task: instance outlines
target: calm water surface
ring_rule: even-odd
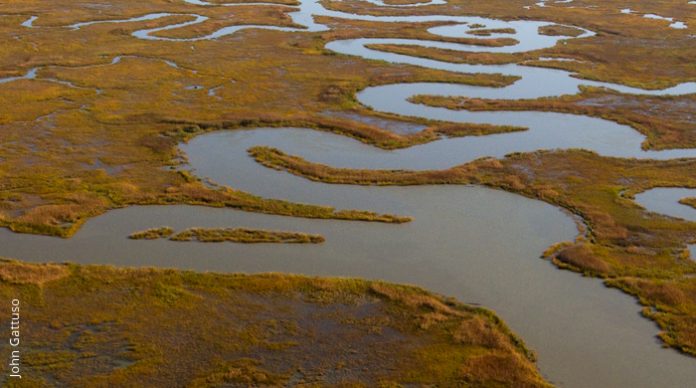
[[[625,294],[603,287],[600,281],[557,269],[538,257],[552,243],[573,239],[577,232],[572,218],[550,205],[500,191],[468,186],[360,187],[314,183],[257,165],[246,154],[248,147],[267,144],[314,161],[342,167],[427,169],[448,167],[484,156],[502,156],[510,152],[582,147],[610,156],[652,158],[696,157],[695,150],[641,151],[640,144],[645,138],[628,127],[604,120],[567,114],[535,112],[456,112],[409,103],[409,96],[431,94],[489,98],[532,98],[576,93],[580,85],[602,86],[628,93],[653,94],[683,94],[696,92],[696,83],[686,83],[662,90],[648,91],[619,85],[578,79],[566,71],[511,65],[491,66],[455,64],[375,51],[364,46],[376,43],[412,44],[465,51],[494,52],[524,52],[553,46],[567,37],[550,37],[538,34],[538,28],[552,23],[537,21],[504,21],[470,16],[388,16],[354,15],[327,9],[316,0],[303,0],[291,18],[305,29],[270,26],[228,26],[208,35],[185,40],[217,39],[251,27],[289,32],[322,31],[329,27],[315,22],[313,15],[382,22],[452,22],[456,24],[431,28],[433,35],[464,36],[474,23],[489,28],[515,28],[517,44],[504,47],[490,47],[405,39],[359,39],[329,42],[327,48],[338,53],[457,72],[499,73],[521,77],[515,84],[500,88],[430,83],[398,84],[367,88],[357,96],[360,102],[379,111],[450,121],[526,126],[525,132],[478,137],[445,139],[403,150],[385,152],[339,136],[300,129],[268,129],[213,133],[198,137],[183,147],[196,174],[249,192],[268,197],[415,216],[414,222],[402,225],[298,219],[227,210],[184,206],[136,207],[114,211],[89,221],[72,240],[0,232],[0,254],[32,261],[68,261],[129,266],[153,266],[229,272],[262,272],[273,271],[336,276],[353,276],[413,284],[494,309],[538,353],[540,370],[554,383],[566,387],[688,387],[696,382],[696,361],[661,347],[655,339],[656,325],[639,317],[640,306]],[[209,244],[127,240],[126,236],[134,231],[164,225],[181,229],[195,226],[218,227],[242,226],[301,231],[325,235],[327,242],[320,245],[275,245]],[[203,23],[207,18],[192,12],[190,21],[134,32],[133,37],[166,44],[157,32]],[[122,20],[89,21],[69,26],[79,33],[88,33],[89,26],[98,23],[131,23],[170,17],[168,13],[155,13]],[[656,194],[656,211],[674,215],[665,194]],[[0,83],[36,77],[36,69],[21,77],[0,79]],[[212,6],[207,1],[184,0],[197,7]],[[647,207],[651,197],[647,194],[639,199]],[[369,0],[377,6],[385,6],[380,0]],[[595,35],[586,30],[580,39]]]
[[[655,188],[636,195],[636,201],[648,210],[657,213],[668,215],[674,217],[696,222],[696,208],[678,203],[682,199],[696,197],[696,189],[680,188]],[[696,260],[696,244],[689,246],[692,259]]]
[[[573,238],[578,232],[570,217],[550,205],[505,192],[470,186],[362,187],[314,183],[257,165],[245,152],[252,145],[269,145],[331,164],[332,149],[360,152],[373,159],[389,158],[388,153],[339,136],[302,129],[262,129],[250,131],[217,132],[202,136],[183,146],[197,174],[265,196],[332,205],[342,208],[360,208],[415,216],[413,223],[399,225],[323,220],[307,220],[227,210],[184,206],[126,208],[90,220],[74,238],[67,240],[0,232],[2,254],[34,261],[69,261],[127,266],[157,266],[229,272],[290,272],[316,275],[353,276],[416,284],[470,303],[478,303],[495,310],[538,353],[540,368],[550,380],[567,387],[686,386],[696,378],[693,360],[661,348],[654,337],[658,330],[653,323],[639,317],[639,307],[632,298],[603,286],[600,281],[559,270],[538,256],[548,245]],[[301,231],[325,235],[327,242],[318,246],[177,243],[168,241],[133,241],[126,238],[132,231],[164,225],[181,229],[194,226],[219,227],[242,226]],[[431,156],[427,153],[417,162],[427,163]]]

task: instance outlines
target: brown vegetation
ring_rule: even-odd
[[[416,96],[410,100],[417,103],[457,110],[464,109],[472,111],[490,111],[501,110],[550,111],[599,117],[628,125],[644,134],[647,138],[643,145],[643,149],[660,149],[696,147],[696,95],[672,96],[650,96],[630,95],[595,87],[582,87],[580,94],[526,100],[496,100],[459,97],[429,96]]]
[[[679,201],[681,204],[693,207],[695,210],[696,208],[696,198],[684,198]]]
[[[512,154],[501,160],[486,158],[445,170],[410,171],[402,170],[359,170],[336,168],[312,163],[267,147],[257,147],[250,150],[251,155],[259,162],[268,167],[279,169],[313,180],[327,183],[373,185],[479,184],[502,189],[539,199],[564,208],[580,217],[583,221],[585,232],[574,244],[558,245],[545,254],[558,266],[590,275],[614,280],[621,284],[622,279],[638,279],[649,284],[671,279],[677,288],[692,283],[681,280],[691,278],[696,272],[696,263],[688,258],[687,244],[696,242],[696,223],[684,221],[647,212],[631,200],[631,195],[655,187],[696,186],[696,160],[656,161],[629,160],[601,157],[591,152],[578,150],[562,151],[542,151],[526,154]],[[681,302],[676,306],[656,305],[638,289],[626,289],[663,314],[657,320],[664,332],[663,337],[680,339],[667,341],[669,345],[696,355],[696,326],[689,323],[696,319],[696,308],[685,308]]]
[[[0,261],[0,280],[6,284],[28,284],[41,285],[48,282],[60,279],[69,275],[69,272],[65,266],[53,264],[28,264],[17,262]]]
[[[477,29],[468,31],[467,33],[471,35],[482,36],[489,36],[493,34],[514,34],[515,30],[512,28],[499,28],[497,29]]]
[[[263,230],[243,228],[190,228],[174,235],[169,239],[173,241],[224,242],[251,243],[320,243],[325,241],[323,236],[297,232],[290,232]]]
[[[451,123],[453,124],[445,124],[438,126],[434,129],[436,133],[450,137],[481,136],[504,133],[524,131],[528,128],[512,126],[503,126],[487,124],[477,124],[465,123],[457,124]]]
[[[455,50],[420,46],[415,45],[377,44],[370,44],[365,47],[377,50],[412,56],[437,60],[446,62],[476,64],[492,64],[490,65],[513,63],[529,59],[536,59],[537,57],[531,54],[488,53],[484,52],[466,52]]]
[[[558,25],[550,25],[548,26],[544,26],[539,28],[539,33],[544,35],[555,36],[565,36],[576,37],[581,35],[585,32],[581,29],[570,26]]]
[[[261,200],[235,191],[219,192],[161,167],[178,163],[177,142],[201,132],[186,132],[198,123],[208,124],[211,129],[261,125],[301,125],[339,132],[388,149],[436,139],[432,132],[406,137],[351,123],[329,122],[317,113],[330,109],[360,109],[354,100],[354,93],[368,85],[410,81],[463,82],[484,85],[505,85],[514,79],[493,75],[460,75],[408,66],[379,63],[328,53],[323,47],[328,40],[363,37],[394,37],[428,39],[495,45],[511,43],[503,40],[437,37],[426,29],[442,23],[380,23],[319,18],[333,30],[314,34],[292,34],[251,29],[216,41],[162,43],[138,40],[128,35],[135,30],[190,19],[184,16],[127,24],[99,24],[75,31],[55,27],[95,19],[95,10],[86,5],[63,0],[47,3],[28,1],[0,8],[7,16],[0,18],[1,75],[18,75],[38,66],[37,80],[24,80],[3,84],[0,106],[17,108],[1,110],[0,119],[0,177],[0,224],[16,231],[71,236],[87,218],[111,209],[135,204],[184,203],[225,206],[290,215],[329,218],[337,215],[322,209]],[[581,76],[655,87],[693,79],[693,67],[682,60],[694,47],[683,31],[669,29],[643,18],[609,12],[599,3],[597,9],[550,7],[532,9],[523,16],[552,20],[561,24],[582,25],[600,32],[596,38],[573,40],[522,59],[534,59],[538,55],[576,58],[583,62],[545,63],[580,72]],[[98,14],[101,19],[120,19],[154,12],[199,13],[210,18],[209,23],[160,33],[164,36],[197,36],[225,23],[252,22],[263,24],[289,23],[288,10],[280,7],[232,9],[225,7],[196,7],[180,2],[149,1],[145,2],[123,1]],[[521,10],[492,3],[452,0],[447,6],[380,9],[362,2],[333,3],[329,6],[350,11],[398,14],[452,13],[517,19]],[[684,140],[681,124],[664,131],[648,128],[652,123],[645,124],[651,144],[657,148]],[[483,63],[517,60],[514,55],[458,54]],[[28,15],[38,15],[34,29],[19,27]],[[666,3],[653,6],[653,12],[689,6]],[[448,135],[491,133],[479,128],[471,132],[449,131]],[[54,41],[71,42],[57,51]],[[118,64],[109,64],[116,55],[124,56]],[[71,12],[53,12],[59,8]],[[214,96],[207,92],[216,87]]]
[[[39,345],[22,348],[22,386],[157,386],[284,385],[289,383],[328,386],[458,385],[547,387],[524,344],[490,311],[462,304],[414,287],[351,279],[315,278],[274,274],[248,276],[147,269],[117,269],[109,267],[65,265],[35,265],[7,261],[0,263],[0,273],[30,274],[31,282],[0,277],[0,297],[21,299],[22,343]],[[0,349],[9,349],[6,342]]]
[[[177,233],[170,227],[159,227],[133,233],[129,237],[130,239],[143,240],[153,240],[167,238],[172,241],[187,242],[187,241],[210,242],[264,243],[319,243],[324,242],[323,236],[297,232],[291,232],[264,230],[244,228],[190,228]]]
[[[696,18],[693,6],[682,0],[669,0],[658,2],[633,2],[622,4],[592,0],[576,0],[568,4],[547,3],[546,7],[523,8],[529,2],[517,2],[450,0],[446,5],[396,9],[371,6],[360,0],[346,0],[332,3],[330,7],[348,12],[384,15],[421,15],[434,14],[473,15],[505,19],[545,20],[568,26],[579,26],[598,33],[595,37],[584,39],[572,39],[554,47],[532,52],[533,59],[541,56],[552,57],[575,58],[578,62],[538,62],[534,65],[557,67],[578,73],[583,78],[612,82],[647,88],[662,88],[682,82],[696,81],[696,68],[691,60],[696,54],[696,48],[691,37],[694,33]],[[638,13],[650,13],[673,17],[686,23],[689,28],[683,29],[668,28],[669,22],[643,18],[637,15],[623,14],[619,11],[623,7],[629,7]]]
[[[456,74],[413,67],[372,62],[346,56],[328,55],[323,48],[328,38],[376,34],[383,29],[394,36],[403,33],[423,37],[429,34],[409,22],[386,27],[381,23],[336,24],[336,30],[318,34],[291,34],[274,31],[250,30],[215,41],[183,42],[153,42],[131,38],[130,31],[191,19],[182,15],[139,23],[92,25],[79,30],[48,27],[95,19],[94,10],[75,2],[58,1],[50,4],[27,2],[11,5],[16,16],[0,17],[0,53],[0,74],[7,76],[23,74],[31,67],[38,67],[37,78],[1,84],[0,107],[0,224],[17,232],[38,233],[69,237],[88,219],[111,209],[137,204],[165,204],[182,203],[233,208],[293,216],[405,223],[409,218],[358,211],[336,211],[330,208],[263,199],[228,188],[213,188],[174,168],[182,162],[176,144],[208,130],[261,126],[305,126],[340,133],[387,148],[402,147],[438,137],[433,131],[405,138],[375,127],[323,117],[320,113],[327,110],[360,109],[353,95],[366,86],[398,82],[460,82],[494,86],[513,82],[513,76]],[[210,18],[208,25],[161,32],[173,36],[196,36],[228,19],[229,7],[193,7],[182,2],[122,2],[99,14],[99,19],[120,19],[156,12],[188,13],[194,10]],[[234,8],[241,20],[263,24],[284,20],[290,10],[273,7],[253,15],[246,7]],[[20,27],[26,14],[37,15],[36,29]],[[70,42],[57,50],[54,41]],[[68,13],[51,12],[56,8],[72,10]],[[122,57],[119,63],[110,64],[116,56]]]
[[[446,126],[409,137],[396,135],[373,127],[329,121],[319,113],[329,110],[360,110],[354,93],[369,85],[420,81],[459,82],[491,86],[506,85],[515,79],[496,75],[464,75],[364,60],[327,52],[323,45],[334,39],[369,37],[419,38],[497,46],[513,43],[513,39],[442,38],[426,31],[439,23],[379,23],[317,18],[333,27],[328,32],[291,34],[274,31],[249,30],[215,41],[161,43],[131,38],[131,31],[190,19],[186,16],[123,25],[102,24],[75,31],[59,27],[86,20],[127,18],[155,12],[186,14],[194,11],[210,18],[206,24],[162,32],[162,36],[195,36],[239,20],[289,25],[288,11],[272,7],[261,12],[240,9],[240,19],[226,7],[197,7],[178,1],[121,1],[95,12],[95,4],[68,0],[45,1],[29,0],[0,4],[0,66],[2,76],[18,76],[38,66],[37,79],[3,83],[0,102],[0,224],[16,231],[69,236],[89,217],[127,205],[189,203],[296,216],[404,222],[408,218],[262,199],[230,188],[213,188],[174,168],[182,161],[175,145],[207,130],[236,127],[300,125],[342,133],[388,149],[435,139],[438,133],[461,134],[461,130]],[[659,162],[611,159],[578,150],[510,155],[502,160],[483,159],[445,171],[353,171],[317,166],[278,153],[256,149],[256,157],[266,164],[328,182],[371,184],[479,183],[538,198],[565,208],[581,217],[588,231],[579,241],[551,252],[555,264],[612,280],[608,283],[638,296],[650,308],[645,312],[662,326],[666,343],[695,355],[694,263],[685,254],[685,244],[696,241],[695,224],[647,213],[630,200],[632,194],[657,186],[696,186],[694,161]],[[189,370],[163,361],[163,355],[194,348],[193,359],[240,350],[219,342],[220,333],[254,339],[253,345],[267,346],[252,332],[216,326],[214,319],[193,322],[181,316],[214,317],[225,313],[225,296],[240,297],[234,277],[226,278],[228,288],[207,288],[225,277],[161,271],[128,271],[71,267],[69,278],[57,267],[21,267],[0,266],[3,294],[19,288],[26,300],[35,302],[29,316],[39,338],[54,341],[53,350],[33,355],[35,375],[74,385],[110,385],[135,381],[157,383]],[[680,17],[690,28],[679,30],[668,28],[664,22],[619,13],[617,3],[575,0],[570,7],[556,3],[528,9],[497,1],[450,0],[447,5],[400,8],[376,7],[360,0],[345,0],[327,6],[353,13],[481,15],[506,19],[535,19],[585,27],[598,33],[594,38],[570,40],[551,48],[523,54],[471,54],[410,47],[389,47],[419,55],[482,63],[518,62],[563,68],[588,78],[656,89],[696,79],[693,6],[682,0],[630,3],[634,11]],[[619,96],[587,89],[582,95],[548,101],[521,102],[520,109],[555,109],[596,115],[631,124],[649,137],[645,147],[662,148],[693,145],[693,96],[674,98]],[[523,357],[489,353],[472,359],[468,350],[439,345],[419,349],[417,366],[428,370],[401,380],[426,384],[448,372],[463,374],[471,385],[540,385]],[[220,361],[213,370],[195,370],[197,381],[240,382],[239,375],[265,375],[272,384],[283,376],[235,354],[232,361]],[[99,343],[83,353],[65,342],[95,322],[107,328],[113,320],[128,338],[103,338],[100,330],[87,330]],[[109,360],[106,365],[135,364],[77,377],[65,370],[76,367],[89,370],[95,349]],[[432,303],[419,304],[419,324],[435,328],[449,312]],[[170,338],[186,341],[195,333],[215,333],[201,348],[167,342]],[[572,58],[578,61],[533,62],[538,56]],[[35,29],[19,27],[29,15],[38,15]],[[127,349],[128,359],[104,353],[103,349]],[[414,354],[396,346],[384,347],[390,355]],[[499,344],[497,336],[476,336],[483,344]],[[479,333],[485,325],[470,321],[465,328]],[[271,277],[274,291],[286,284],[278,277]],[[57,323],[58,310],[75,312]],[[200,288],[220,299],[201,299]],[[468,127],[466,134],[497,129]],[[308,286],[314,299],[327,293]],[[161,322],[171,322],[164,340]],[[491,375],[519,380],[490,381]],[[271,347],[293,347],[280,340]],[[118,64],[110,64],[115,56],[124,56]],[[141,319],[135,327],[128,317]],[[72,348],[66,355],[55,350]]]
[[[141,240],[152,240],[169,237],[174,233],[173,229],[169,227],[162,227],[156,228],[149,229],[142,231],[135,232],[128,236],[130,239]]]
[[[652,280],[625,278],[610,280],[608,284],[623,290],[638,297],[643,305],[648,306],[643,311],[644,315],[656,321],[661,327],[670,328],[660,334],[660,338],[668,345],[679,349],[690,354],[696,354],[696,294],[696,277],[686,277],[679,279],[660,279]]]

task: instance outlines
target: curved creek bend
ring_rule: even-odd
[[[302,129],[263,129],[212,133],[197,138],[183,147],[196,173],[259,195],[335,205],[340,208],[368,207],[372,210],[415,216],[414,222],[401,225],[290,218],[229,210],[182,206],[135,207],[114,211],[89,221],[74,238],[66,240],[0,231],[1,254],[34,261],[69,261],[127,266],[154,266],[230,272],[264,272],[273,271],[336,276],[353,276],[416,284],[470,303],[479,303],[496,311],[538,353],[540,369],[554,382],[567,387],[601,386],[688,386],[696,376],[693,360],[661,347],[654,337],[658,330],[653,323],[638,316],[640,308],[632,298],[604,287],[600,281],[557,269],[538,255],[552,243],[573,239],[578,232],[572,219],[558,209],[544,203],[501,191],[471,186],[367,187],[315,183],[258,165],[245,152],[253,145],[271,145],[316,161],[331,162],[334,149],[376,158],[392,154],[339,136]],[[127,240],[126,236],[136,230],[164,225],[180,229],[193,226],[218,227],[241,226],[320,233],[328,240],[319,246],[279,245],[206,244]]]
[[[650,211],[670,216],[696,222],[696,209],[690,206],[680,203],[679,201],[686,198],[696,198],[696,189],[682,188],[655,188],[636,195],[635,201]],[[696,260],[696,243],[689,246],[692,260]]]
[[[89,221],[76,236],[68,240],[40,236],[20,235],[0,229],[0,254],[32,261],[59,261],[126,266],[153,266],[229,272],[287,272],[317,275],[365,277],[412,284],[495,310],[538,354],[540,370],[554,383],[566,387],[685,387],[696,381],[695,360],[661,348],[654,335],[659,331],[653,323],[639,316],[640,307],[632,298],[603,286],[601,281],[560,270],[538,257],[551,244],[573,239],[577,233],[574,221],[560,210],[543,203],[501,191],[469,186],[365,187],[316,183],[260,166],[247,156],[248,148],[259,145],[271,146],[312,161],[340,167],[426,169],[450,167],[483,156],[502,156],[511,152],[581,147],[609,156],[665,159],[696,156],[696,150],[641,151],[640,145],[644,138],[629,127],[600,119],[567,114],[536,112],[483,112],[453,111],[413,104],[406,100],[417,93],[490,98],[532,98],[576,93],[579,85],[605,86],[626,93],[661,94],[696,93],[696,83],[685,83],[665,90],[649,91],[618,85],[577,79],[566,71],[511,65],[492,66],[454,64],[370,50],[364,45],[376,43],[412,44],[468,51],[517,52],[550,47],[565,38],[539,35],[538,27],[552,23],[528,21],[503,21],[474,17],[432,16],[385,16],[353,15],[326,9],[315,0],[304,0],[292,18],[307,29],[267,26],[233,26],[193,40],[220,38],[246,28],[265,28],[288,32],[319,31],[327,27],[314,22],[312,15],[386,22],[444,21],[460,24],[431,28],[433,34],[461,37],[471,24],[482,24],[486,28],[515,27],[518,44],[501,48],[404,39],[360,39],[330,42],[326,47],[338,53],[459,72],[499,73],[520,76],[521,80],[504,88],[428,83],[400,84],[368,88],[358,95],[359,101],[375,110],[440,120],[524,126],[528,131],[488,136],[446,139],[397,151],[380,150],[340,136],[298,128],[242,130],[205,134],[182,146],[196,175],[261,196],[413,216],[415,221],[402,225],[288,218],[230,210],[183,206],[134,207],[111,212]],[[125,237],[136,230],[167,225],[175,228],[240,226],[320,233],[328,240],[322,245],[276,245],[208,244],[129,240]],[[190,22],[133,32],[134,38],[166,42],[155,33],[202,22],[206,18],[193,14]],[[172,15],[158,13],[108,23],[138,22]],[[106,21],[72,24],[75,30]],[[208,2],[188,0],[191,5],[209,6]],[[593,35],[588,30],[580,38]]]

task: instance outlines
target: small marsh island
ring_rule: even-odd
[[[541,1],[387,0],[270,0],[265,2],[177,0],[11,1],[0,4],[0,289],[9,333],[0,348],[7,366],[0,379],[6,386],[336,386],[685,387],[696,381],[696,217],[692,215],[696,197],[696,4],[685,0],[608,2],[592,0]]]

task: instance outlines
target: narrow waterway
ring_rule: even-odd
[[[692,198],[696,198],[696,189],[682,188],[656,188],[646,191],[635,196],[635,200],[649,211],[687,220],[696,222],[696,209],[690,206],[680,203],[681,199]],[[696,260],[696,244],[689,246],[692,260]]]
[[[0,232],[2,254],[34,261],[67,261],[133,266],[154,266],[230,272],[284,272],[338,276],[354,276],[414,284],[493,309],[538,352],[540,368],[547,377],[562,386],[643,387],[665,386],[684,387],[696,378],[693,360],[658,346],[656,325],[638,316],[640,308],[632,298],[603,286],[601,282],[558,269],[538,256],[550,244],[571,239],[578,233],[571,217],[547,204],[505,192],[472,186],[366,187],[315,183],[258,165],[245,152],[254,145],[276,146],[295,154],[333,164],[332,156],[334,149],[378,159],[392,154],[343,137],[304,129],[259,129],[211,133],[197,138],[183,147],[196,174],[263,196],[334,205],[340,208],[361,208],[415,216],[415,221],[402,225],[288,218],[229,210],[182,206],[135,207],[114,211],[89,221],[75,237],[68,240]],[[328,241],[318,246],[178,243],[169,241],[136,241],[125,238],[132,231],[164,225],[180,229],[194,226],[219,227],[240,226],[302,231],[324,235]],[[427,154],[420,161],[427,164]]]

